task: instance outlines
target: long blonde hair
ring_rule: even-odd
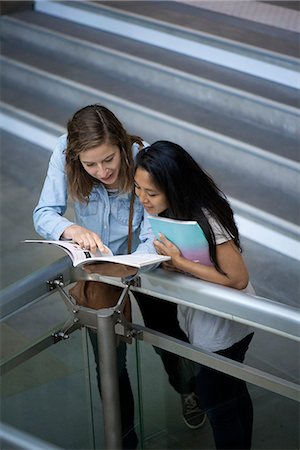
[[[133,186],[133,182],[134,162],[132,152],[132,144],[135,142],[142,146],[142,140],[140,137],[128,134],[122,124],[110,110],[105,107],[98,104],[94,104],[85,107],[76,112],[68,122],[67,127],[66,170],[69,192],[71,197],[82,202],[88,202],[89,196],[94,185],[101,184],[101,182],[89,174],[83,167],[79,158],[79,154],[84,151],[101,145],[105,143],[118,146],[121,154],[121,163],[119,175],[119,188],[121,192],[128,192],[132,190]]]

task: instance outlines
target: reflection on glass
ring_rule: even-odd
[[[92,410],[91,396],[99,396],[97,389],[93,389],[92,376],[90,376],[86,331],[82,329],[72,333],[68,339],[60,341],[54,345],[54,341],[50,339],[48,348],[43,350],[39,349],[37,354],[4,374],[1,379],[1,420],[5,423],[65,449],[83,449],[94,448],[94,441],[98,435],[103,441],[103,431],[100,408]],[[8,360],[39,343],[42,339],[51,335],[52,330],[58,331],[68,317],[67,310],[58,293],[54,293],[39,299],[20,309],[6,318],[1,325],[1,361]]]
[[[182,416],[180,397],[169,384],[167,376],[160,359],[155,353],[151,345],[140,340],[138,344],[138,370],[140,386],[140,395],[144,436],[143,443],[144,448],[153,450],[158,448],[171,449],[215,449],[214,441],[210,424],[208,419],[201,428],[193,430],[188,428],[183,421]],[[267,449],[288,449],[295,450],[299,448],[299,425],[300,421],[299,406],[297,402],[248,383],[248,388],[254,405],[254,422],[252,450]],[[254,358],[251,354],[247,363]]]
[[[65,449],[74,449],[93,448],[93,437],[91,431],[91,413],[86,381],[83,352],[82,333],[78,330],[68,340],[57,343],[7,373],[2,377],[1,390],[2,418],[3,422]]]

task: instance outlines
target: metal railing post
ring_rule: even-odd
[[[122,448],[120,402],[118,378],[116,342],[114,312],[110,309],[102,309],[97,312],[97,330],[99,354],[99,359],[101,386],[101,395],[103,407],[104,430],[105,434],[106,449],[112,449],[117,450]]]

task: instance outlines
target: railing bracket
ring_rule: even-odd
[[[52,290],[56,289],[57,285],[62,286],[64,285],[64,282],[63,275],[60,275],[51,280],[47,280],[48,291],[54,291]]]
[[[57,333],[53,333],[52,335],[54,342],[55,343],[60,342],[58,341],[69,339],[69,335],[63,332],[55,332]]]

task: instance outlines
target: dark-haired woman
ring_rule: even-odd
[[[241,254],[241,249],[238,229],[235,223],[232,210],[225,196],[218,188],[212,179],[183,148],[176,144],[166,141],[158,141],[140,151],[136,159],[135,184],[135,192],[148,213],[179,220],[196,220],[203,230],[209,244],[211,264],[207,265],[185,259],[179,249],[162,235],[154,244],[159,254],[171,256],[171,261],[163,264],[166,269],[187,273],[197,278],[254,294],[249,279],[248,271]],[[201,407],[207,414],[213,430],[216,448],[221,449],[250,449],[251,445],[253,414],[252,402],[245,382],[199,364],[197,375],[197,389]],[[202,311],[180,306],[181,323],[187,333],[191,343],[211,352],[215,352],[231,359],[242,362],[253,335],[253,330],[246,325],[231,321]]]

